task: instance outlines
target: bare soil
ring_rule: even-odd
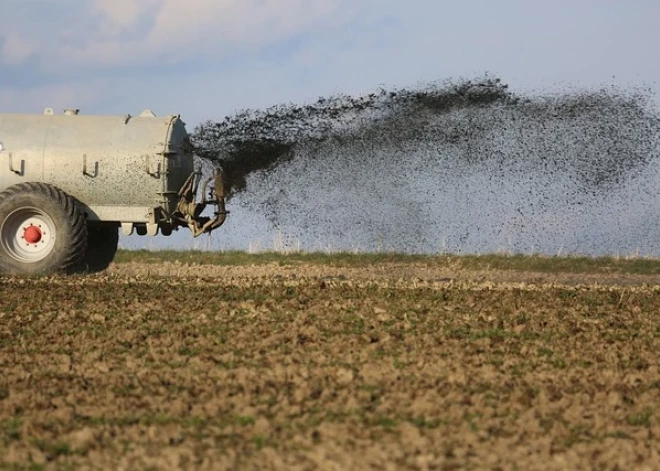
[[[658,359],[660,324],[660,276],[552,274],[467,270],[411,264],[378,264],[367,268],[315,265],[205,266],[168,263],[155,264],[121,263],[98,275],[82,277],[0,278],[0,469],[462,469],[657,469],[660,463],[657,443],[660,439],[660,370]]]

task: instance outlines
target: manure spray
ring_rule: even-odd
[[[511,91],[500,79],[488,77],[478,79],[440,82],[414,88],[383,89],[361,96],[335,95],[305,105],[283,104],[263,110],[243,110],[222,120],[204,122],[191,135],[198,156],[223,167],[228,200],[265,216],[274,229],[298,240],[304,250],[326,249],[423,253],[481,253],[485,252],[534,253],[629,254],[640,248],[649,252],[659,252],[660,170],[659,162],[660,120],[648,91],[611,88],[528,96]]]

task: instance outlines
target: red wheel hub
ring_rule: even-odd
[[[23,236],[27,243],[32,244],[37,244],[42,238],[42,233],[40,229],[36,226],[28,226],[24,231],[24,236]]]

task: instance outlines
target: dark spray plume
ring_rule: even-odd
[[[476,82],[468,81],[440,86],[436,85],[418,89],[379,90],[364,96],[339,95],[319,98],[317,102],[305,105],[287,104],[276,105],[265,110],[243,110],[219,122],[209,121],[197,127],[192,135],[193,144],[199,157],[205,160],[220,163],[226,175],[226,188],[229,196],[246,190],[246,179],[251,173],[270,170],[276,166],[292,159],[298,146],[322,143],[332,141],[349,145],[357,140],[378,139],[378,128],[397,127],[397,141],[403,143],[420,139],[419,118],[414,115],[419,112],[429,112],[443,113],[452,109],[495,104],[514,104],[517,100],[498,79],[486,79]]]
[[[243,206],[268,217],[272,224],[299,239],[319,242],[318,247],[385,249],[421,252],[442,250],[461,251],[527,250],[536,244],[541,252],[564,248],[598,253],[618,243],[610,232],[591,227],[576,232],[575,221],[602,220],[614,211],[627,211],[620,194],[641,178],[657,157],[660,120],[650,105],[649,92],[614,88],[533,96],[516,95],[500,79],[488,78],[437,83],[416,88],[382,89],[364,96],[331,96],[306,105],[284,104],[264,110],[244,110],[219,122],[206,122],[195,129],[192,136],[199,157],[219,164],[225,172],[228,197],[236,197]]]

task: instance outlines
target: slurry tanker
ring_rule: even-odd
[[[84,116],[76,109],[66,109],[60,114],[47,107],[43,114],[0,114],[0,273],[21,275],[99,271],[108,267],[116,254],[120,229],[127,235],[170,236],[175,229],[188,228],[194,237],[209,233],[222,225],[226,217],[222,174],[218,169],[208,174],[194,165],[194,151],[183,121],[177,114],[159,118],[149,109],[136,116]],[[204,215],[206,208],[212,209],[211,215]]]

